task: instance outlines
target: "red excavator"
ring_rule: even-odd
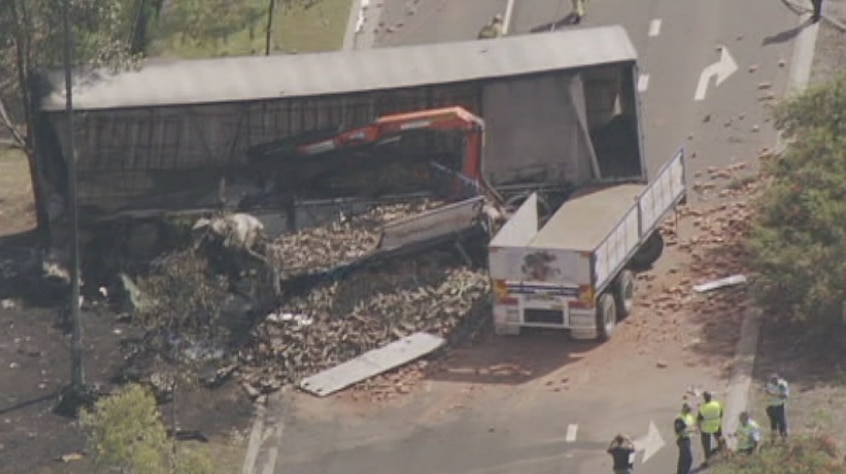
[[[412,168],[410,160],[397,159],[397,154],[393,153],[380,157],[372,151],[383,145],[398,141],[406,134],[417,131],[438,132],[460,132],[463,138],[463,150],[460,165],[452,166],[424,157],[427,166],[431,166],[492,197],[493,190],[484,184],[481,167],[484,127],[484,120],[461,107],[456,106],[405,113],[393,114],[380,117],[370,124],[347,130],[316,131],[254,147],[247,152],[251,162],[263,164],[260,174],[264,179],[274,174],[279,188],[305,190],[319,188],[328,177],[346,176],[349,169],[356,171],[367,168],[379,171],[380,167],[394,166]],[[361,159],[350,159],[350,154],[365,154],[369,154]],[[310,160],[319,156],[320,160]]]
[[[503,200],[482,176],[482,154],[485,125],[484,120],[461,107],[456,106],[405,113],[393,114],[380,117],[370,124],[352,129],[319,131],[255,147],[248,152],[252,162],[262,164],[261,178],[274,180],[277,190],[299,196],[314,195],[316,189],[326,188],[330,180],[350,181],[352,174],[364,168],[373,173],[362,187],[372,198],[386,195],[375,181],[384,177],[399,189],[399,194],[414,194],[406,183],[396,184],[396,167],[402,172],[417,167],[430,170],[434,167],[436,180],[422,180],[429,184],[446,185],[446,199],[450,204],[422,213],[414,218],[385,225],[380,251],[394,251],[415,244],[429,245],[473,229],[482,221],[488,233],[502,217],[498,209]],[[399,140],[416,131],[460,132],[462,145],[461,159],[439,160],[418,152],[414,157],[383,146]],[[329,197],[342,198],[352,196],[335,188]]]
[[[392,139],[403,133],[415,130],[452,131],[460,131],[464,133],[465,139],[464,160],[461,172],[464,176],[474,181],[481,181],[481,156],[484,128],[484,120],[463,108],[451,107],[388,115],[378,118],[370,125],[341,132],[336,136],[315,142],[296,146],[297,153],[303,156],[311,156],[351,147],[375,144]]]

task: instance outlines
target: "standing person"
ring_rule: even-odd
[[[479,31],[477,39],[491,39],[501,37],[503,34],[503,19],[501,14],[496,14],[489,23],[482,27],[483,28]]]
[[[574,24],[579,24],[584,16],[585,14],[585,0],[571,0],[572,8],[572,13],[574,20]]]
[[[685,403],[681,407],[681,412],[676,418],[674,422],[674,430],[676,434],[676,440],[679,450],[679,454],[677,466],[677,474],[689,474],[693,464],[693,458],[691,446],[691,435],[695,428],[696,422],[689,404]]]
[[[822,6],[823,0],[811,0],[813,7],[812,22],[815,23],[819,22],[821,15]]]
[[[632,457],[635,452],[634,444],[629,437],[619,433],[612,441],[606,452],[611,455],[613,459],[613,474],[632,474],[633,468]]]
[[[771,441],[775,441],[777,432],[781,436],[782,440],[786,439],[787,433],[787,426],[785,405],[789,397],[789,387],[786,381],[780,377],[777,373],[771,375],[766,387],[766,391],[768,398],[768,405],[766,409],[770,424],[772,435]]]
[[[737,451],[746,454],[750,455],[756,452],[760,443],[761,437],[760,428],[758,424],[749,416],[748,412],[744,411],[739,416],[739,424],[735,434],[737,441]]]
[[[700,406],[697,418],[697,423],[701,436],[701,442],[705,459],[703,463],[703,467],[707,467],[709,459],[714,453],[722,448],[724,444],[722,433],[722,426],[723,408],[721,403],[713,398],[711,393],[707,391],[703,393],[704,403]],[[712,437],[717,443],[717,447],[712,449]]]

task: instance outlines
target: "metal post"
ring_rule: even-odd
[[[72,326],[71,355],[71,379],[73,388],[80,389],[84,386],[83,349],[80,307],[80,261],[79,254],[76,163],[73,117],[71,57],[72,52],[71,35],[69,20],[69,0],[62,0],[62,17],[64,41],[64,66],[66,101],[66,155],[68,178],[68,202],[71,224],[71,252],[70,273],[71,281],[70,314]]]
[[[269,0],[268,8],[266,30],[266,40],[265,55],[268,56],[270,55],[274,32],[274,19],[276,7],[277,0]]]

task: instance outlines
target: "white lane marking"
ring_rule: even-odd
[[[650,23],[649,30],[649,34],[648,32],[649,37],[655,37],[659,35],[660,33],[662,23],[662,19],[653,19]]]
[[[577,435],[578,425],[574,424],[569,424],[567,430],[565,440],[567,443],[571,443],[575,441]]]
[[[638,84],[637,85],[638,91],[642,93],[646,91],[648,89],[649,79],[650,78],[649,74],[641,74],[638,80]]]
[[[738,70],[738,65],[728,50],[727,46],[722,46],[720,59],[716,62],[704,68],[700,76],[694,98],[697,102],[705,99],[711,77],[715,77],[715,87],[719,86],[730,76]]]

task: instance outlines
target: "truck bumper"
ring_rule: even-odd
[[[570,308],[570,322],[571,338],[579,340],[597,339],[598,334],[596,324],[595,309],[578,309]]]

